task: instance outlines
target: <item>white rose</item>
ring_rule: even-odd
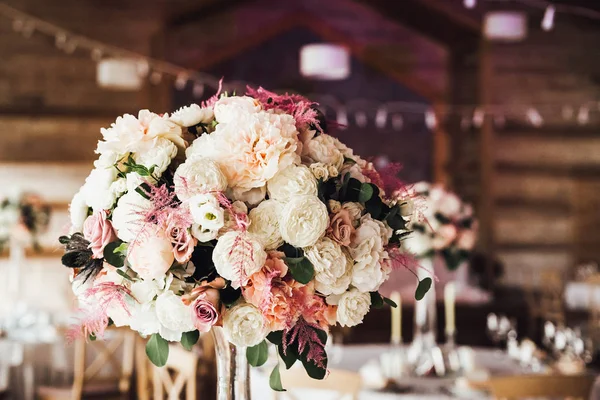
[[[368,292],[364,293],[356,289],[352,289],[342,295],[338,302],[337,315],[337,319],[341,326],[350,327],[355,326],[362,323],[364,317],[369,311],[371,304],[370,294]]]
[[[216,269],[220,276],[231,281],[232,287],[237,288],[241,285],[245,285],[248,277],[254,273],[260,270],[266,261],[267,255],[261,243],[245,233],[232,231],[226,233],[220,237],[214,249],[212,257]]]
[[[235,188],[230,192],[233,198],[242,202],[246,203],[251,206],[257,205],[265,199],[266,191],[266,186],[256,187],[258,188],[247,189],[239,187]]]
[[[262,202],[257,207],[250,211],[249,216],[250,224],[248,231],[250,234],[261,242],[266,250],[274,250],[284,243],[279,229],[279,219],[281,212],[282,206],[278,201],[270,199]]]
[[[329,177],[331,178],[335,178],[335,177],[339,176],[339,172],[337,168],[333,165],[329,165],[328,168]]]
[[[336,214],[337,213],[342,209],[342,206],[340,202],[336,200],[329,200],[328,203],[329,208],[331,212],[332,213]]]
[[[176,157],[178,152],[177,146],[172,142],[163,138],[159,138],[156,142],[154,146],[141,153],[136,153],[133,157],[136,163],[144,166],[149,169],[154,166],[155,168],[152,175],[159,178],[167,169],[171,163],[172,159]]]
[[[218,200],[214,194],[207,193],[205,194],[198,194],[189,199],[188,203],[190,212],[194,220],[195,224],[200,225],[202,230],[208,230],[217,231],[223,227],[225,222],[224,211],[221,207]]]
[[[280,171],[272,178],[267,183],[267,191],[270,198],[283,202],[289,201],[292,197],[300,195],[310,195],[317,196],[318,192],[317,182],[314,176],[311,172],[309,168],[303,165],[292,165]]]
[[[362,216],[363,212],[365,209],[363,205],[359,203],[355,202],[347,202],[342,204],[341,208],[349,212],[349,214],[353,222],[353,227],[357,227],[359,223]]]
[[[197,194],[201,194],[211,191],[225,191],[227,187],[227,180],[216,163],[209,159],[198,157],[191,157],[178,167],[174,176],[174,182],[175,192],[180,200],[185,201]]]
[[[108,168],[101,168],[92,170],[90,174],[86,179],[85,183],[82,189],[87,205],[93,208],[94,212],[112,208],[116,199],[115,194],[110,190],[111,184],[117,179],[117,170],[112,167]]]
[[[326,206],[316,196],[306,195],[292,197],[282,210],[280,220],[280,230],[283,240],[296,247],[306,247],[314,245],[325,232],[329,224],[329,218]]]
[[[303,149],[303,156],[314,162],[320,162],[326,164],[330,164],[334,166],[339,170],[341,169],[344,162],[344,155],[337,148],[335,144],[334,138],[326,134],[322,134],[315,137],[306,144]]]
[[[130,243],[127,256],[127,260],[132,270],[135,271],[143,280],[163,279],[166,273],[170,268],[174,261],[173,247],[170,239],[162,228],[157,225],[149,224],[134,242]]]
[[[216,102],[214,106],[214,115],[216,120],[220,123],[230,123],[240,118],[246,114],[258,113],[262,108],[259,102],[253,98],[246,96],[233,96],[231,97],[223,97]]]
[[[72,229],[73,232],[82,232],[84,222],[88,215],[89,208],[85,200],[82,188],[75,195],[72,200],[69,206],[69,210]]]
[[[351,255],[355,262],[353,267],[352,278],[352,285],[364,292],[376,291],[388,277],[389,272],[383,264],[385,260],[384,258],[386,254],[383,249],[384,244],[382,238],[381,225],[371,218],[370,215],[364,215],[361,220],[361,224],[356,231],[350,250]]]
[[[329,170],[327,165],[323,163],[319,162],[315,163],[311,163],[309,167],[311,171],[317,180],[321,178],[324,182],[325,181],[329,178]],[[336,172],[337,174],[337,169]]]
[[[184,304],[181,297],[176,295],[171,291],[167,291],[158,296],[156,303],[156,315],[162,326],[160,331],[163,338],[172,341],[180,341],[182,333],[195,330],[195,329],[192,319],[192,315],[189,307]],[[166,337],[162,335],[163,329],[162,328],[166,328],[169,337]],[[172,336],[169,334],[175,334]]]
[[[144,213],[151,209],[153,205],[151,201],[143,197],[135,191],[130,191],[121,197],[117,203],[117,205],[112,214],[112,224],[119,238],[126,242],[133,242],[144,227]]]
[[[231,308],[224,313],[223,320],[223,329],[229,341],[235,345],[241,347],[252,347],[262,342],[268,333],[263,315],[258,308],[248,303],[242,303]]]
[[[209,108],[202,108],[196,104],[191,104],[191,105],[182,107],[176,111],[172,113],[169,119],[173,122],[177,124],[182,127],[191,127],[200,124],[200,123],[205,124],[211,123],[213,121],[214,117],[213,111]]]
[[[336,294],[340,294],[345,292],[350,284],[351,278],[349,261],[339,245],[329,238],[324,237],[313,246],[305,249],[305,256],[310,260],[314,267],[315,271],[315,289],[324,295]]]

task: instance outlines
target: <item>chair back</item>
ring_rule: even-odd
[[[276,399],[287,398],[293,400],[297,400],[292,391],[300,389],[309,389],[335,392],[339,394],[335,399],[351,398],[352,400],[356,400],[362,387],[362,379],[359,373],[335,369],[330,369],[327,377],[322,380],[317,380],[310,378],[302,368],[292,368],[288,370],[281,369],[281,377],[282,385],[287,391],[283,393],[276,392]]]
[[[574,376],[560,375],[525,375],[521,376],[499,377],[489,379],[488,387],[496,399],[516,399],[536,397],[547,398],[559,398],[582,399],[587,400],[591,391],[595,378],[590,375],[578,375]]]
[[[199,357],[196,353],[184,349],[179,345],[172,345],[169,345],[169,355],[167,363],[164,367],[159,367],[153,366],[153,384],[154,400],[164,400],[164,394],[166,391],[168,400],[179,400],[185,386],[185,396],[186,400],[196,400],[196,376]]]

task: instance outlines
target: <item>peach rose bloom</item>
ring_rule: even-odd
[[[349,246],[354,235],[355,229],[352,224],[352,219],[348,210],[344,209],[340,209],[337,213],[330,217],[331,219],[330,225],[327,230],[327,235],[334,241],[339,244],[343,246]]]

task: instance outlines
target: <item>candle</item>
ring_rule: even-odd
[[[397,304],[396,308],[391,307],[391,340],[392,344],[397,345],[401,344],[402,340],[401,331],[401,311],[402,309],[400,292],[395,291],[391,293],[390,299]]]
[[[455,321],[455,303],[456,293],[454,281],[446,284],[444,289],[445,311],[446,328],[445,328],[447,336],[454,335],[456,330]]]
[[[415,306],[415,319],[417,326],[422,327],[425,325],[426,321],[427,308],[427,304],[429,293],[425,295],[425,296],[422,300],[418,301],[416,301]]]

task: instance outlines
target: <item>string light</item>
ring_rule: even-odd
[[[161,82],[162,78],[162,73],[158,71],[153,71],[151,75],[150,76],[150,83],[154,85],[158,85]]]
[[[527,110],[526,116],[529,122],[535,127],[541,127],[543,124],[543,119],[539,112],[535,109],[531,108]]]
[[[398,114],[394,114],[391,119],[391,124],[394,130],[398,130],[398,131],[402,130],[402,129],[404,125],[404,120],[402,116]]]
[[[366,112],[361,110],[356,112],[354,116],[357,126],[358,126],[362,128],[366,127],[368,122],[368,118]]]
[[[577,118],[578,123],[582,125],[586,125],[589,121],[589,108],[586,106],[582,106],[579,111]]]
[[[348,119],[347,112],[345,108],[342,107],[337,110],[337,122],[340,126],[341,128],[345,129],[348,125]]]
[[[65,44],[67,40],[67,35],[63,32],[57,32],[55,36],[55,44],[58,49],[63,49]]]
[[[463,3],[466,8],[471,9],[475,8],[477,4],[477,1],[475,0],[464,0]]]
[[[460,124],[461,129],[464,131],[466,131],[470,129],[471,125],[471,120],[469,117],[465,116],[464,115],[461,119]]]
[[[95,48],[91,51],[90,55],[92,60],[96,62],[100,61],[102,59],[103,55],[103,54],[102,50],[98,48]]]
[[[63,46],[63,50],[68,54],[73,54],[75,51],[77,47],[77,42],[74,40],[69,40],[65,42]]]
[[[176,79],[175,82],[175,88],[179,90],[183,90],[187,86],[188,80],[188,74],[186,73],[181,73],[179,74],[178,74]]]
[[[437,119],[435,114],[433,110],[430,109],[426,111],[425,116],[425,123],[427,127],[431,130],[435,129],[437,125]]]
[[[383,129],[385,127],[387,120],[388,112],[386,107],[379,107],[376,113],[375,119],[375,123],[376,125],[379,129]]]
[[[501,129],[505,127],[506,123],[506,117],[503,115],[495,115],[493,121],[494,119],[494,124],[496,127],[497,128]]]
[[[541,26],[544,31],[549,31],[553,29],[554,25],[554,20],[556,9],[553,5],[549,5],[546,9],[542,20]]]
[[[20,19],[14,19],[12,25],[12,29],[16,32],[21,32],[23,28],[24,24],[24,21]]]
[[[478,128],[480,128],[483,124],[485,117],[485,113],[483,109],[481,108],[476,108],[473,114],[473,125]]]

